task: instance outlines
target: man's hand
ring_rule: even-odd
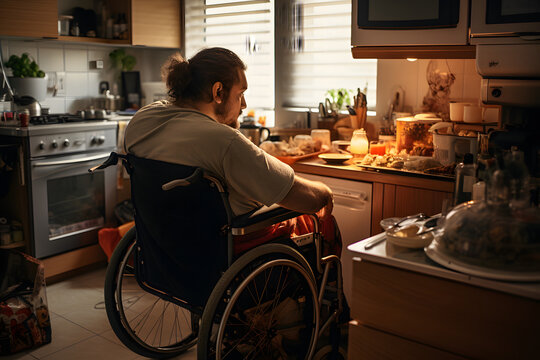
[[[315,214],[320,218],[318,219],[324,219],[330,216],[331,216],[333,209],[333,197],[331,193],[330,196],[329,200],[325,206]]]

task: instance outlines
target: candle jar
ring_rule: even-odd
[[[359,129],[354,131],[351,140],[350,150],[353,155],[355,159],[360,159],[364,157],[368,152],[369,143],[364,129]]]

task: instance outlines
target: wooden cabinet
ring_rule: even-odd
[[[353,296],[351,300],[351,322],[349,340],[349,359],[459,359],[463,358],[486,359],[540,359],[538,340],[540,332],[540,302],[533,299],[477,286],[445,278],[377,263],[364,259],[353,263]]]
[[[128,22],[129,35],[127,40],[66,36],[58,36],[58,0],[29,0],[25,2],[10,0],[1,0],[0,5],[0,36],[13,36],[56,39],[67,42],[130,45],[171,48],[180,48],[182,31],[181,0],[156,0],[152,1],[140,0],[127,0],[115,1],[111,0],[106,2],[110,14],[124,13]]]
[[[0,3],[0,36],[18,36],[25,37],[54,38],[58,37],[58,4],[57,0],[29,0],[25,1],[15,0],[2,0]]]
[[[141,45],[159,47],[179,48],[181,44],[181,7],[180,0],[156,0],[152,1],[142,0],[131,0],[131,7],[132,31],[132,45]]]

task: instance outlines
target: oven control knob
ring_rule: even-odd
[[[53,148],[57,148],[58,146],[58,144],[54,139],[51,144],[51,145]]]
[[[45,148],[45,143],[42,141],[41,140],[38,146],[38,147],[40,150],[44,150]]]
[[[92,138],[92,143],[95,144],[99,145],[104,143],[105,141],[105,136],[101,135],[102,136],[96,136]]]
[[[70,143],[69,139],[65,139],[63,142],[63,146],[66,147],[67,147],[71,144]]]

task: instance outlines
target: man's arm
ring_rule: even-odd
[[[304,213],[315,213],[324,208],[323,212],[320,215],[324,217],[331,214],[333,206],[333,201],[332,192],[325,184],[316,181],[312,181],[296,176],[295,177],[293,185],[283,200],[278,204],[281,206],[288,209]]]

